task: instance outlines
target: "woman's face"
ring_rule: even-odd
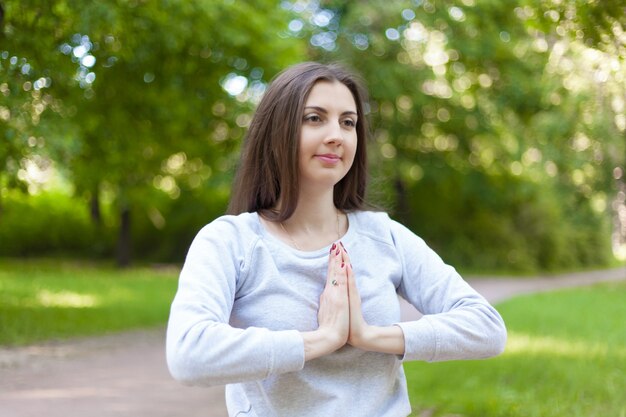
[[[299,156],[300,182],[301,186],[332,187],[336,184],[346,175],[353,163],[357,146],[357,107],[351,91],[343,84],[339,82],[318,81],[312,88],[305,104],[301,130]]]

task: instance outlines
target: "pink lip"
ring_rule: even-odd
[[[340,157],[338,155],[332,154],[323,154],[319,155],[315,155],[316,158],[325,163],[332,164],[334,164],[340,161]]]

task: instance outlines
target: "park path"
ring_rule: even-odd
[[[80,417],[84,416],[97,417],[130,416],[135,417],[223,417],[227,415],[223,397],[224,387],[185,387],[172,380],[167,370],[164,357],[164,329],[131,332],[92,338],[78,339],[66,342],[56,342],[19,348],[0,348],[0,417]],[[516,295],[591,284],[599,282],[626,279],[626,267],[611,270],[586,272],[524,279],[514,278],[469,278],[470,284],[491,302],[496,303]],[[415,319],[420,314],[403,302],[403,320]]]

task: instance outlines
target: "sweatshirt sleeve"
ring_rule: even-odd
[[[401,259],[403,277],[398,290],[399,294],[425,315],[417,321],[403,322],[396,324],[402,328],[405,339],[405,352],[403,360],[413,360],[436,361],[485,358],[497,355],[503,352],[507,336],[505,325],[499,313],[479,294],[465,282],[452,266],[446,265],[438,255],[420,238],[399,223],[392,221],[392,238]]]
[[[178,290],[172,304],[167,330],[166,353],[169,370],[174,378],[186,384],[201,385],[215,385],[264,379],[272,375],[303,369],[304,364],[304,345],[300,333],[294,330],[276,331],[255,327],[242,329],[233,327],[228,323],[236,292],[237,282],[247,270],[248,261],[240,231],[230,222],[218,219],[201,230],[192,243],[180,276]],[[252,247],[255,242],[245,242]]]

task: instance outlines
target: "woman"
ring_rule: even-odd
[[[402,363],[407,360],[433,361],[483,358],[499,354],[504,348],[507,333],[500,315],[413,233],[381,212],[365,211],[367,126],[364,111],[364,94],[354,76],[338,66],[306,62],[285,70],[273,80],[257,109],[245,141],[228,214],[203,227],[191,245],[172,307],[167,336],[167,360],[174,378],[196,385],[226,384],[226,402],[230,416],[405,416],[411,413]],[[398,293],[425,315],[417,321],[401,322]]]

